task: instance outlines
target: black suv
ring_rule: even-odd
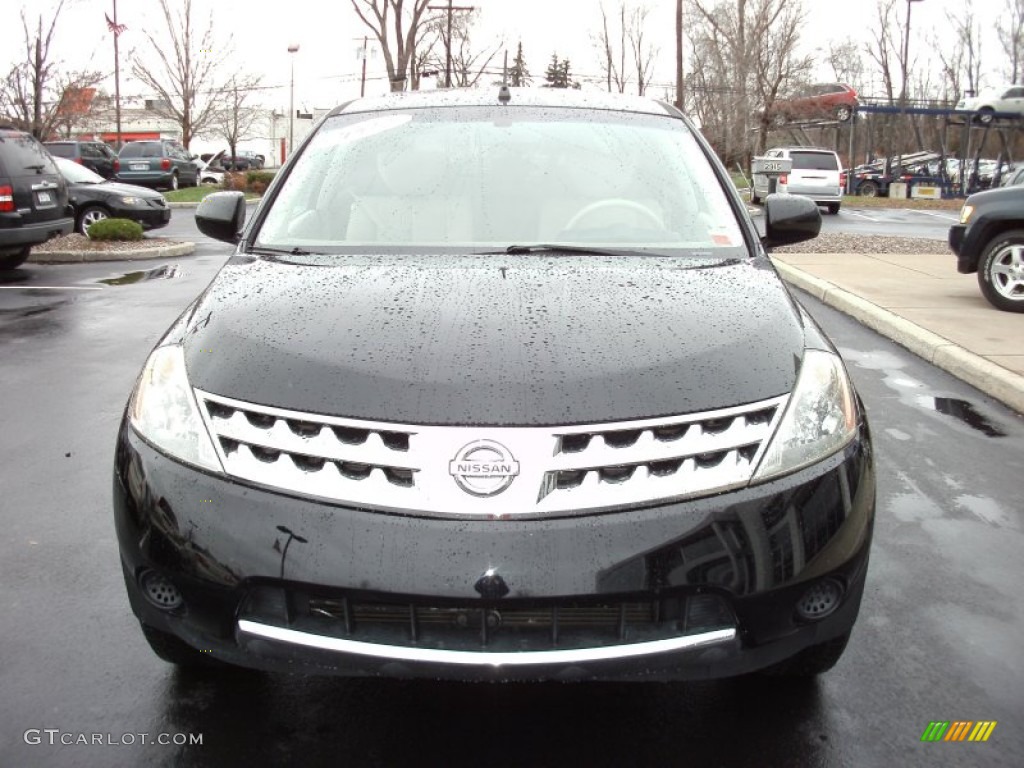
[[[961,210],[959,223],[949,229],[949,245],[956,255],[958,272],[965,274],[977,273],[980,290],[985,298],[998,309],[1013,312],[1024,312],[1024,186],[1017,185],[979,192],[968,197]]]
[[[294,672],[470,680],[687,679],[765,672],[805,677],[835,665],[852,630],[864,587],[875,506],[875,478],[866,416],[838,353],[780,280],[765,249],[816,236],[822,220],[812,200],[788,194],[767,195],[761,237],[722,164],[688,119],[670,104],[597,92],[494,88],[397,94],[353,101],[327,115],[275,179],[248,223],[242,193],[211,193],[195,212],[202,233],[236,244],[235,254],[157,344],[139,378],[118,435],[113,498],[121,561],[131,605],[154,652],[179,665],[224,663]]]
[[[43,144],[51,154],[71,160],[88,168],[106,179],[112,178],[115,173],[115,162],[118,156],[111,148],[101,141],[56,141]]]
[[[71,233],[74,224],[68,205],[68,192],[66,184],[46,149],[33,137],[24,131],[0,127],[0,269],[12,269],[19,266],[29,258],[31,247],[56,236]]]
[[[200,170],[199,165],[184,148],[176,142],[165,140],[147,140],[126,143],[119,153],[115,179],[122,182],[156,188],[164,188],[175,190],[181,187],[198,186],[200,179]]]

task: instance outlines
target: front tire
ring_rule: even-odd
[[[88,236],[88,229],[92,224],[109,218],[109,212],[105,209],[99,206],[90,206],[83,209],[79,214],[76,229],[80,234]]]
[[[22,265],[29,258],[31,251],[30,245],[12,253],[0,254],[0,271],[12,270]]]
[[[772,677],[799,678],[808,678],[822,674],[834,667],[841,657],[848,643],[851,634],[849,631],[836,638],[805,649],[796,655],[761,671],[761,674]]]
[[[840,122],[846,122],[850,120],[853,114],[852,109],[847,105],[839,105],[835,111],[835,117]]]
[[[1011,230],[995,236],[986,246],[979,261],[978,272],[978,279],[980,290],[987,301],[1000,310],[1019,313],[1024,311],[1024,230]]]
[[[991,124],[994,118],[993,110],[988,107],[979,110],[977,118],[978,122],[984,125],[987,125]]]

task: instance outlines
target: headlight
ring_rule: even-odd
[[[975,209],[973,205],[964,205],[961,210],[960,215],[960,219],[959,223],[962,225],[966,225],[969,221]]]
[[[187,377],[183,352],[180,346],[172,345],[157,348],[148,359],[129,408],[131,424],[142,437],[171,456],[187,463],[221,473],[222,467],[200,413]]]
[[[836,355],[818,350],[806,350],[796,385],[789,400],[786,410],[754,476],[754,481],[761,481],[780,474],[788,473],[821,460],[842,448],[854,437],[857,427],[857,411],[850,383],[841,361]]]
[[[141,201],[138,197],[130,196],[122,196],[120,199],[123,205],[132,206],[139,204]]]

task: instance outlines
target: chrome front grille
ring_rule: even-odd
[[[326,416],[253,404],[196,390],[202,414],[227,474],[261,485],[356,506],[397,512],[441,516],[514,517],[602,511],[716,493],[747,484],[784,409],[786,397],[704,413],[607,424],[560,427],[490,427],[418,426]],[[475,485],[487,470],[471,463],[471,448],[482,444],[506,451],[504,458],[488,452],[488,465],[506,467],[511,479],[482,490]],[[461,482],[455,476],[466,467]]]

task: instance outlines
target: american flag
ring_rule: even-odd
[[[117,37],[127,29],[126,25],[115,23],[106,13],[105,15],[106,22],[109,30]]]

